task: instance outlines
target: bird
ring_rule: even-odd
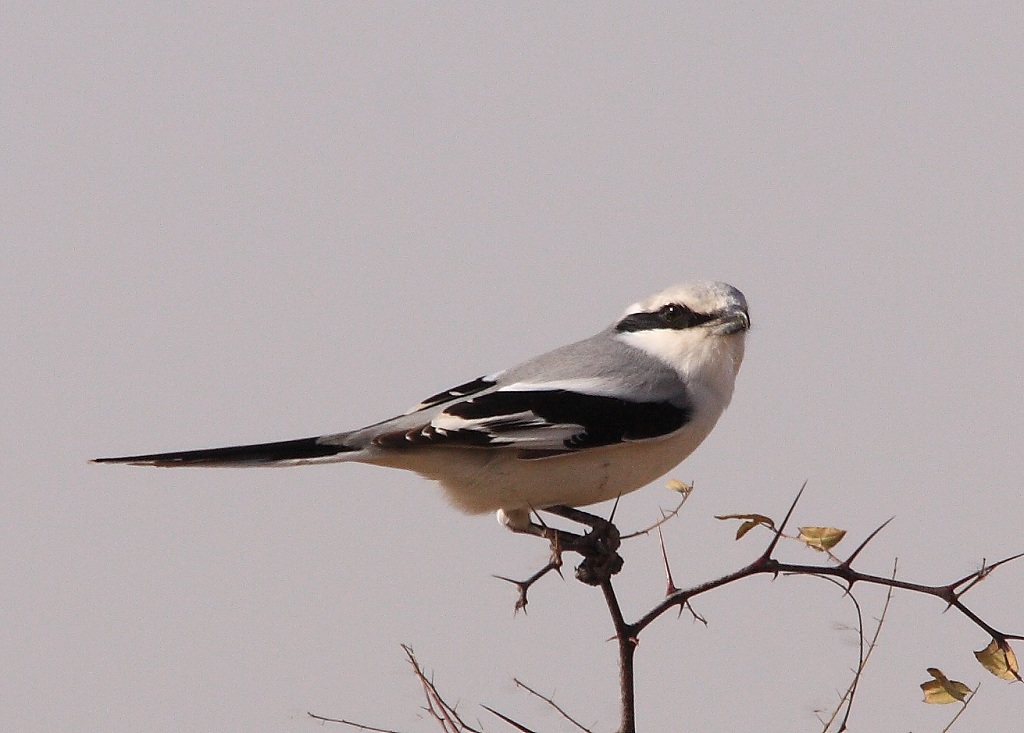
[[[554,349],[506,370],[483,376],[430,396],[402,414],[359,429],[299,439],[218,448],[100,458],[93,462],[171,467],[188,466],[283,466],[336,462],[355,462],[408,470],[439,483],[453,506],[471,515],[495,512],[499,522],[514,531],[530,532],[532,513],[542,509],[583,507],[619,498],[660,478],[688,457],[707,437],[731,401],[750,323],[747,301],[739,290],[720,281],[677,284],[628,307],[614,323],[588,338]]]

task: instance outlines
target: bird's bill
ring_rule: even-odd
[[[750,320],[748,314],[744,311],[738,310],[726,314],[708,324],[709,327],[715,335],[729,335],[746,331],[750,329]]]

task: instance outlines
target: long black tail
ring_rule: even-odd
[[[93,459],[94,463],[115,463],[166,467],[183,466],[229,466],[264,465],[284,461],[324,458],[342,453],[351,452],[356,449],[337,444],[323,443],[321,436],[286,441],[206,449]]]

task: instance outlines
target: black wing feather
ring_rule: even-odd
[[[512,438],[509,434],[536,429],[540,438],[544,431],[564,431],[566,426],[579,426],[577,431],[555,444],[539,441],[533,452],[549,455],[636,440],[651,439],[674,432],[690,421],[692,409],[666,401],[637,402],[612,396],[588,394],[562,389],[546,390],[499,390],[457,402],[440,413],[432,423],[409,431],[396,431],[375,436],[373,443],[382,447],[395,448],[431,445],[455,445],[467,447],[516,447],[528,455],[532,450],[529,442]],[[446,429],[444,419],[453,417],[470,424],[456,429]]]
[[[666,401],[652,402],[639,402],[606,395],[595,395],[560,389],[531,391],[499,391],[457,403],[446,410],[449,414],[469,420],[484,420],[517,413],[531,412],[551,424],[578,424],[583,430],[565,441],[565,447],[578,449],[607,445],[630,440],[650,439],[676,431],[689,421],[691,410]],[[513,422],[508,426],[513,429],[520,426]],[[495,432],[500,434],[502,426],[498,426]]]
[[[497,381],[491,377],[481,377],[430,396],[411,409],[408,414],[429,408],[452,400],[461,398],[493,387]]]

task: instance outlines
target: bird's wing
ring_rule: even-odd
[[[493,389],[491,385],[450,402],[426,420],[411,424],[382,423],[370,442],[380,448],[400,449],[418,446],[453,446],[483,448],[520,449],[525,457],[538,457],[630,441],[653,439],[675,432],[690,420],[691,408],[667,399],[644,401],[606,389],[598,390],[594,379],[534,383],[516,382]]]
[[[429,397],[407,413],[360,430],[294,440],[207,449],[145,454],[95,459],[95,462],[161,466],[230,466],[283,465],[358,460],[373,448],[398,450],[416,447],[463,447],[519,450],[523,458],[538,458],[629,441],[653,439],[675,432],[691,419],[691,407],[667,397],[638,399],[627,390],[616,392],[613,383],[601,378],[584,378],[553,381],[519,381],[498,386],[500,373],[477,379]]]

